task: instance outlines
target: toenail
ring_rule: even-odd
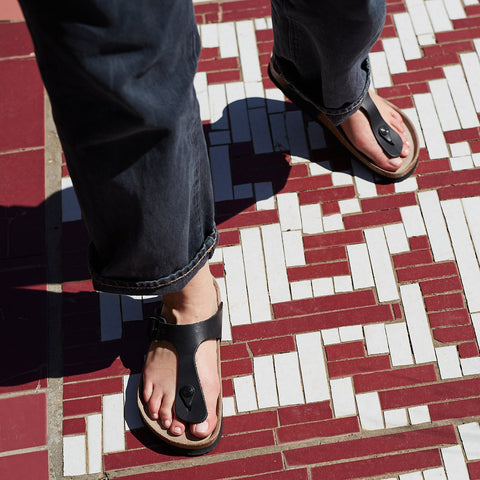
[[[207,423],[206,421],[196,425],[195,430],[196,432],[201,433],[205,433],[207,432],[209,427],[208,422]]]
[[[174,429],[174,433],[177,434],[181,434],[182,432],[181,428],[179,427],[175,427]]]
[[[169,429],[168,428],[171,426],[171,421],[169,420],[165,420],[164,424],[165,428]]]
[[[389,162],[392,166],[397,167],[401,166],[402,162],[403,161],[399,158],[395,158],[390,160]]]

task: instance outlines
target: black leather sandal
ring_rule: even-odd
[[[329,129],[342,144],[348,149],[355,159],[360,161],[371,170],[391,181],[400,181],[411,175],[417,166],[419,153],[419,143],[417,134],[414,126],[410,119],[399,109],[388,101],[383,100],[400,115],[405,125],[407,139],[410,145],[410,151],[408,156],[402,158],[402,165],[395,171],[386,170],[380,167],[358,150],[354,146],[347,137],[340,126],[334,125],[326,115],[318,109],[312,101],[283,76],[273,56],[268,67],[268,72],[271,79],[280,90],[294,103],[318,122]],[[376,140],[388,156],[395,158],[399,156],[403,147],[402,140],[395,130],[386,123],[368,93],[360,107],[366,113]]]
[[[204,321],[188,325],[182,325],[170,324],[160,315],[149,318],[148,335],[150,341],[156,340],[169,342],[176,350],[178,367],[177,374],[176,396],[174,407],[176,417],[188,424],[202,423],[208,417],[203,393],[197,371],[195,360],[196,351],[201,343],[210,339],[217,339],[218,374],[220,379],[220,344],[222,324],[222,312],[223,306],[221,302],[215,315]],[[147,406],[143,398],[143,383],[141,382],[137,396],[137,401],[141,416],[146,426],[167,445],[172,453],[190,456],[198,456],[209,452],[219,443],[222,430],[222,397],[221,390],[217,403],[217,424],[215,430],[206,438],[198,438],[191,433],[188,426],[183,434],[179,436],[173,435],[162,425],[160,420],[155,420],[150,417]]]

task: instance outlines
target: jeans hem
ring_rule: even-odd
[[[165,277],[156,280],[138,281],[129,281],[104,277],[97,273],[90,262],[90,270],[94,289],[102,292],[129,295],[160,295],[179,291],[183,289],[186,285],[213,254],[218,241],[218,232],[215,227],[213,232],[207,237],[202,246],[193,259],[183,268]]]

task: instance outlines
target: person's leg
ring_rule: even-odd
[[[334,125],[341,125],[345,133],[356,148],[387,170],[396,170],[402,163],[401,159],[388,157],[378,145],[374,138],[365,115],[359,108],[370,86],[370,74],[368,62],[368,53],[380,34],[385,20],[385,0],[322,0],[321,2],[312,0],[272,0],[272,15],[274,30],[274,46],[273,55],[285,76],[313,101],[320,111],[324,113]],[[378,97],[373,94],[372,98],[387,122],[401,135],[404,146],[401,156],[406,157],[409,149],[404,134],[404,127],[400,116]]]
[[[74,0],[66,2],[58,0],[20,0],[34,41],[38,63],[51,101],[55,120],[84,220],[91,237],[90,260],[94,285],[97,290],[123,294],[162,294],[165,302],[165,315],[181,324],[207,319],[217,307],[217,298],[207,263],[217,242],[210,168],[193,84],[200,48],[191,0],[149,0],[105,2],[101,0]],[[172,421],[176,363],[175,356],[165,354],[165,346],[152,344],[144,372],[144,382],[152,416],[162,412],[162,418],[169,418],[173,428],[186,428],[181,422]],[[205,342],[197,352],[199,371],[209,413],[206,430],[192,424],[191,430],[199,436],[207,436],[216,424],[215,408],[220,382],[217,372],[215,342]],[[161,376],[153,372],[162,368]]]

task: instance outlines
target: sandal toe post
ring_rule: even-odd
[[[149,322],[148,335],[151,341],[156,340],[162,340],[171,343],[176,350],[178,366],[175,405],[175,413],[176,417],[188,424],[201,423],[207,418],[207,411],[202,389],[195,364],[195,355],[200,343],[213,338],[217,341],[217,364],[218,374],[220,379],[220,346],[223,304],[221,302],[215,315],[204,321],[189,325],[181,325],[169,324],[161,317],[150,317]],[[207,438],[200,438],[193,435],[187,427],[181,436],[172,435],[162,424],[160,420],[155,420],[150,417],[148,407],[143,398],[143,385],[141,381],[137,394],[137,402],[143,422],[160,440],[168,446],[172,453],[190,456],[202,455],[212,450],[220,441],[222,430],[222,395],[221,390],[217,402],[217,424],[213,432]]]
[[[268,66],[269,77],[278,88],[293,102],[302,110],[309,114],[315,120],[330,130],[333,134],[354,157],[375,173],[393,182],[400,181],[411,175],[418,164],[419,150],[419,142],[415,127],[413,123],[404,112],[388,101],[383,100],[401,116],[406,130],[406,136],[410,146],[410,151],[407,157],[402,157],[402,165],[395,171],[386,170],[380,167],[358,150],[354,146],[345,135],[341,127],[334,125],[326,115],[318,109],[310,99],[285,78],[273,56]],[[384,121],[369,94],[367,93],[360,108],[364,110],[370,123],[375,138],[384,151],[392,158],[398,157],[402,150],[402,142],[400,136]]]

